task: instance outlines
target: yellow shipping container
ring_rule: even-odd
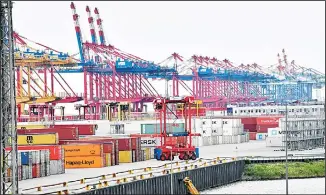
[[[146,148],[145,150],[146,160],[150,160],[151,158],[151,153],[150,155],[151,149],[150,148]]]
[[[65,157],[65,167],[66,169],[77,168],[99,168],[104,167],[105,158],[104,160],[103,156],[81,156],[79,157]]]
[[[132,151],[119,151],[119,163],[132,163]]]
[[[17,129],[45,129],[48,127],[45,125],[31,124],[22,125],[18,125],[17,123]]]
[[[106,166],[112,166],[111,161],[111,154],[110,153],[106,153],[105,155],[106,161]]]
[[[65,157],[70,157],[87,156],[102,156],[103,152],[103,145],[101,144],[77,144],[75,145],[63,145]]]
[[[20,145],[53,145],[58,144],[59,140],[58,139],[58,134],[56,133],[49,133],[47,134],[34,134],[22,135],[18,135],[17,140],[17,144]]]

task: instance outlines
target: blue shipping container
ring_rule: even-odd
[[[21,164],[24,165],[29,165],[29,152],[23,151],[25,152],[21,152]]]
[[[160,134],[160,125],[159,123],[157,124],[141,124],[141,134]],[[181,133],[185,132],[185,128],[184,123],[178,123],[174,124],[170,123],[167,123],[167,129],[166,129],[168,134],[173,133]]]
[[[197,148],[199,147],[195,148],[196,157],[199,158],[199,148]]]
[[[159,148],[155,148],[154,151],[154,158],[158,160],[160,160],[160,157],[162,153],[162,150]]]

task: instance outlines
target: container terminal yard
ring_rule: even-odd
[[[212,166],[218,163],[239,163],[238,159],[258,157],[284,157],[285,148],[289,150],[289,154],[317,156],[324,154],[325,136],[325,99],[313,97],[314,92],[325,90],[325,75],[317,70],[299,65],[293,60],[289,60],[284,49],[276,56],[276,65],[264,67],[257,64],[237,65],[226,59],[218,59],[214,57],[194,55],[187,59],[175,52],[160,63],[155,63],[121,50],[107,42],[99,9],[85,7],[91,38],[83,37],[82,20],[75,4],[71,2],[72,17],[71,22],[76,32],[78,54],[73,55],[60,51],[28,38],[13,29],[11,1],[1,1],[1,94],[0,116],[1,136],[1,194],[79,194],[97,189],[162,176],[174,171],[179,172]],[[199,194],[196,188],[191,181],[191,177],[182,179],[190,194]],[[165,94],[162,94],[158,83],[164,83]],[[76,83],[83,87],[82,91],[76,91]]]

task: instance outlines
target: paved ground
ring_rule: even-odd
[[[83,178],[90,177],[98,176],[106,174],[110,174],[122,171],[127,171],[133,169],[141,168],[159,166],[168,163],[155,160],[150,160],[148,161],[122,164],[117,166],[101,168],[83,169],[67,169],[65,174],[48,176],[48,177],[25,180],[19,182],[19,188],[22,189],[30,188],[39,186],[64,182],[64,181],[79,180]],[[285,156],[285,152],[279,151],[273,151],[278,148],[274,148],[266,147],[265,141],[251,141],[248,143],[234,144],[207,146],[200,147],[200,157],[203,158],[227,157],[246,156]],[[295,152],[289,151],[289,154],[295,154],[324,153],[324,148],[305,151],[297,151]],[[63,188],[56,187],[45,191],[55,191]],[[77,185],[75,186],[70,186],[69,189],[74,189],[84,185]],[[132,175],[138,175],[145,172],[142,170],[137,172]],[[126,178],[127,173],[121,176]],[[90,183],[94,183],[95,180],[92,181],[88,180]],[[30,191],[30,193],[34,193],[36,191]]]

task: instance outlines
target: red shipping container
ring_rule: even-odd
[[[141,138],[133,137],[131,139],[131,149],[136,150],[138,149],[138,140]]]
[[[255,124],[244,124],[244,129],[248,130],[250,132],[256,132],[257,130],[257,125]]]
[[[131,142],[131,138],[117,138],[119,144],[118,148],[119,146],[119,151],[130,151],[132,147],[130,146],[132,145]]]
[[[257,131],[257,133],[267,133],[268,132],[268,128],[276,128],[280,125],[276,124],[272,124],[266,125],[268,124],[264,125],[257,125],[256,129]]]
[[[33,146],[17,146],[17,149],[20,150],[43,150],[41,149],[49,150],[50,154],[50,160],[62,160],[63,154],[62,146],[58,145],[35,145]],[[6,150],[10,150],[10,148],[6,148]]]
[[[78,134],[81,135],[95,135],[95,132],[97,128],[97,125],[91,124],[58,124],[50,126],[55,128],[66,127],[77,127],[78,129]]]
[[[17,129],[17,133],[24,135],[22,134],[37,133],[58,133],[59,139],[60,140],[77,140],[78,138],[78,128],[74,127],[69,127],[71,128],[65,127],[60,127],[62,128],[57,128],[39,129]]]
[[[256,117],[243,117],[245,118],[241,118],[241,123],[245,125],[246,124],[257,124],[257,122]]]
[[[256,140],[256,134],[258,133],[254,132],[250,132],[249,135],[249,140]]]
[[[257,117],[257,125],[277,125],[278,127],[280,117],[276,117],[274,116],[272,117]]]
[[[35,178],[39,178],[40,176],[40,164],[33,164],[32,167],[32,177]]]

